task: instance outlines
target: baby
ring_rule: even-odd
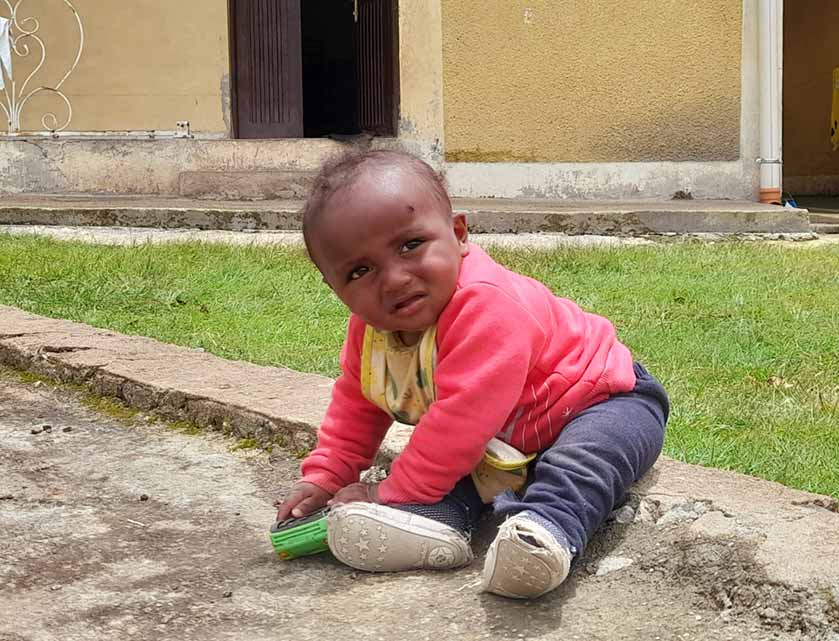
[[[342,374],[336,382],[315,450],[302,462],[302,477],[279,504],[277,520],[302,516],[329,504],[328,543],[334,556],[351,567],[368,571],[456,568],[471,562],[470,534],[486,504],[506,517],[486,555],[481,589],[508,597],[533,599],[554,589],[563,581],[595,531],[660,455],[669,408],[666,392],[618,340],[611,322],[553,294],[544,284],[505,269],[468,240],[465,216],[454,213],[442,179],[425,163],[411,155],[390,151],[371,151],[342,158],[323,168],[305,205],[303,228],[308,252],[326,282],[351,313],[341,359]],[[359,473],[370,466],[393,420],[416,425],[405,450],[394,460],[388,477],[379,483],[359,483]]]

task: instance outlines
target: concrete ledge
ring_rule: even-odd
[[[230,432],[244,438],[254,438],[262,444],[280,442],[294,451],[306,451],[314,445],[316,431],[328,402],[333,381],[326,377],[303,374],[282,368],[264,367],[243,362],[226,360],[197,350],[169,345],[147,338],[123,335],[78,323],[42,317],[0,305],[0,363],[60,381],[88,385],[97,393],[122,399],[131,406],[144,410],[156,409],[168,415],[186,418],[200,425]]]
[[[39,198],[28,197],[20,199],[3,198],[0,202],[0,224],[23,224],[89,226],[121,226],[175,229],[180,228],[239,231],[249,229],[272,230],[297,230],[301,228],[300,210],[302,201],[267,201],[253,202],[207,201],[183,198],[160,199],[127,197],[111,198],[88,198],[59,197]]]
[[[573,234],[653,235],[675,233],[718,233],[735,234],[758,233],[802,233],[810,231],[807,211],[742,201],[517,201],[454,199],[454,209],[467,215],[470,229],[478,233],[526,233],[543,232]]]
[[[184,418],[201,426],[256,440],[262,446],[277,444],[299,455],[308,451],[316,444],[316,433],[329,403],[333,380],[322,376],[302,373],[279,367],[268,367],[224,359],[198,350],[166,344],[149,338],[125,335],[75,322],[47,318],[0,305],[0,363],[62,382],[86,385],[98,394],[117,398],[140,410],[152,410],[172,418]],[[376,462],[385,467],[404,446],[412,428],[394,424]]]
[[[638,235],[684,233],[805,233],[811,231],[807,211],[743,201],[709,201],[687,200],[661,201],[578,201],[495,199],[453,199],[455,212],[466,213],[471,231],[478,233],[540,233]],[[244,201],[212,201],[182,198],[30,196],[26,197],[4,197],[0,202],[0,224],[79,225],[209,229],[239,231],[248,229],[297,231],[301,226],[300,211],[302,204],[300,200]]]

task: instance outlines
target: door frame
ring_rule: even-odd
[[[238,96],[238,86],[236,75],[237,61],[235,27],[235,17],[234,0],[227,0],[228,51],[229,67],[228,77],[229,93],[229,109],[230,129],[229,134],[231,139],[239,139]]]
[[[389,0],[393,7],[391,17],[390,31],[391,39],[391,51],[385,55],[390,55],[391,72],[390,77],[391,89],[390,129],[392,133],[377,135],[377,137],[398,137],[399,133],[401,92],[400,77],[400,56],[401,52],[400,39],[400,4],[409,0]],[[360,88],[361,82],[361,65],[358,69],[359,77],[357,81]],[[362,108],[359,104],[359,113]]]
[[[393,137],[397,137],[399,133],[400,113],[401,115],[400,102],[401,95],[400,74],[400,61],[401,55],[399,19],[400,13],[400,5],[411,0],[392,0],[394,7],[392,17],[392,51],[391,53],[393,62],[392,73],[392,119]]]
[[[238,106],[237,55],[237,43],[235,29],[236,22],[234,0],[227,0],[227,9],[229,82],[229,138],[240,140],[240,132]],[[401,86],[400,82],[401,54],[402,54],[400,32],[400,0],[391,0],[394,5],[391,28],[392,32],[392,104],[391,115],[393,132],[391,137],[395,138],[399,137],[401,109]],[[305,119],[305,103],[303,107]]]

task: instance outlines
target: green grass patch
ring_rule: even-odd
[[[558,295],[576,300],[584,309],[610,317],[633,354],[666,385],[673,404],[665,448],[667,454],[692,463],[737,470],[795,487],[839,497],[839,257],[839,246],[807,248],[762,244],[720,244],[681,243],[664,246],[533,251],[492,250],[498,261],[547,283]],[[200,347],[220,356],[336,376],[347,313],[300,250],[277,247],[238,247],[193,243],[174,245],[111,247],[0,235],[0,302],[44,315],[64,318],[190,347]]]
[[[127,405],[115,398],[98,395],[85,389],[80,386],[71,386],[83,390],[79,400],[83,405],[92,410],[105,415],[111,418],[123,421],[131,421],[139,414],[138,410]],[[64,386],[71,387],[69,384]]]
[[[41,375],[26,371],[22,371],[14,370],[14,378],[18,381],[25,384],[41,383],[50,385],[51,386],[55,386],[55,381]]]
[[[22,370],[15,369],[0,365],[0,380],[7,380],[27,384],[42,384],[52,389],[60,389],[72,391],[78,395],[79,402],[87,408],[121,421],[133,420],[139,414],[139,410],[129,406],[119,399],[96,394],[86,385],[57,381],[48,377]]]
[[[176,421],[172,421],[165,424],[165,428],[189,435],[195,435],[204,431],[199,425],[187,420],[180,420]]]
[[[244,450],[254,449],[260,446],[255,439],[251,438],[242,438],[235,444],[231,447],[231,451]]]

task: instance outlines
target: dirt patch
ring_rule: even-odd
[[[672,545],[673,552],[667,564],[667,571],[674,582],[692,584],[709,605],[726,617],[756,617],[764,628],[802,634],[806,638],[821,639],[839,631],[839,610],[833,596],[826,590],[817,593],[805,588],[791,586],[769,580],[762,567],[754,561],[754,547],[740,541],[699,537],[692,540],[675,540]]]

